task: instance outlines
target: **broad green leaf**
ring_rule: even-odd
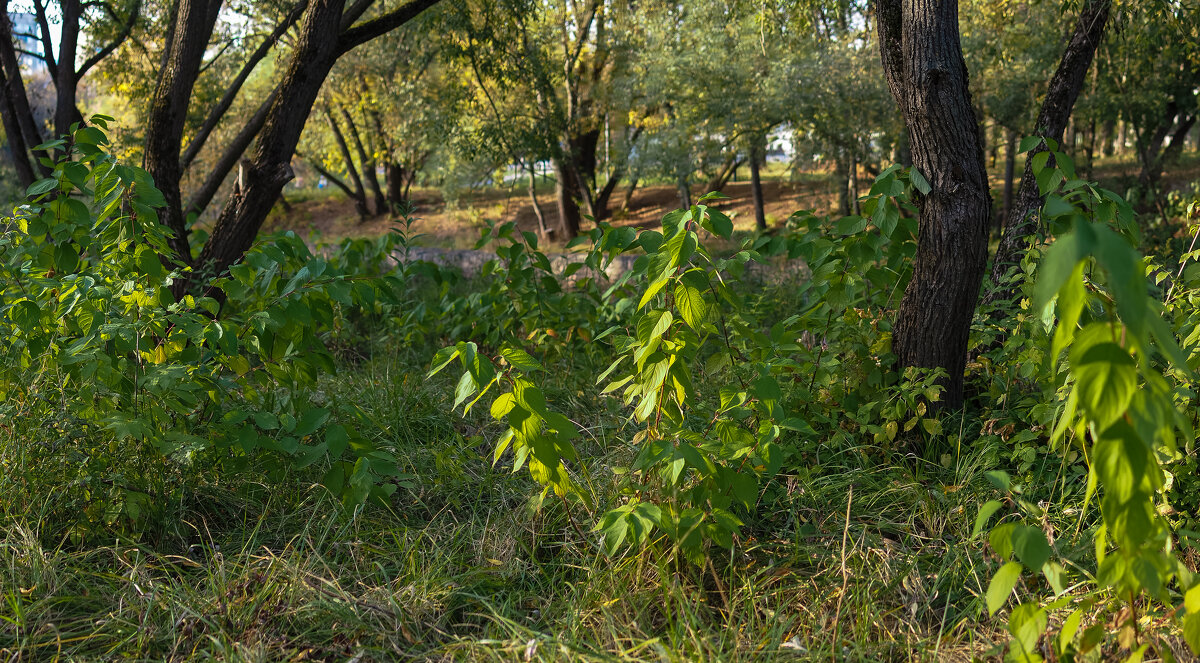
[[[1080,348],[1082,352],[1072,352],[1072,371],[1076,379],[1075,389],[1080,393],[1079,403],[1098,428],[1102,430],[1124,415],[1137,389],[1138,375],[1136,362],[1125,349],[1113,342],[1102,342]]]
[[[1022,569],[1021,563],[1010,561],[1001,567],[993,577],[986,593],[986,599],[989,615],[993,615],[1004,605],[1019,579]]]
[[[1045,563],[1049,560],[1052,552],[1044,532],[1039,528],[1022,525],[1018,525],[1014,530],[1012,537],[1013,547],[1016,556],[1026,567],[1035,572],[1040,571]]]
[[[499,351],[501,355],[508,363],[522,372],[527,374],[542,369],[541,365],[535,359],[522,349],[510,346],[506,346]]]

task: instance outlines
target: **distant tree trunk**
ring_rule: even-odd
[[[691,192],[687,174],[681,172],[677,174],[676,183],[681,208],[689,208],[691,205]]]
[[[536,190],[536,175],[535,168],[532,162],[528,162],[527,169],[529,174],[528,183],[528,191],[535,216],[538,222],[540,234],[544,237],[549,237],[550,230],[547,226],[545,215],[538,200]]]
[[[765,208],[761,181],[760,162],[763,157],[763,151],[760,141],[755,138],[750,145],[749,165],[751,177],[751,188],[755,217],[756,228],[760,233],[766,230]]]
[[[1011,218],[1013,199],[1016,154],[1019,147],[1019,134],[1014,128],[1007,129],[1004,172],[1003,204],[1001,217],[999,221],[1003,224],[1008,224]]]
[[[394,161],[388,161],[385,165],[385,184],[387,191],[387,198],[393,209],[394,209],[407,203],[407,196],[405,188],[405,169],[402,164]]]
[[[0,111],[18,179],[23,187],[27,187],[40,176],[46,176],[50,171],[31,157],[30,151],[44,141],[35,124],[13,44],[12,27],[5,2],[5,9],[0,15],[0,86]]]
[[[853,212],[852,201],[850,196],[849,187],[849,164],[847,159],[840,154],[836,162],[835,171],[835,176],[838,183],[837,191],[838,191],[839,209],[841,216],[850,216]]]
[[[849,194],[853,209],[853,214],[860,215],[861,211],[859,202],[858,165],[856,154],[851,153],[849,165],[849,179],[847,183]]]
[[[1168,106],[1164,118],[1148,140],[1143,138],[1138,147],[1138,153],[1140,165],[1139,184],[1144,191],[1151,192],[1157,191],[1164,166],[1174,160],[1181,154],[1187,135],[1198,118],[1195,113],[1181,113],[1177,111],[1178,104],[1173,100]],[[1169,135],[1169,142],[1164,143]]]
[[[737,167],[742,163],[742,160],[734,150],[727,158],[705,185],[705,192],[720,191],[724,188],[731,178],[736,172]]]
[[[1105,157],[1110,157],[1114,155],[1115,151],[1115,137],[1116,123],[1114,118],[1108,118],[1102,124],[1102,132],[1100,140],[1101,154]]]
[[[375,215],[383,215],[387,213],[388,207],[385,197],[380,187],[376,173],[376,163],[374,157],[366,151],[356,124],[348,111],[343,106],[340,111],[347,125],[348,130],[354,143],[362,168],[362,175],[372,192],[374,200]]]
[[[1074,105],[1105,29],[1111,4],[1111,0],[1088,0],[1081,12],[1073,35],[1065,49],[1058,67],[1051,79],[1036,124],[1037,134],[1060,142]],[[1027,154],[1022,182],[1012,209],[1012,217],[1006,220],[1004,231],[992,267],[991,276],[995,289],[988,293],[987,301],[991,302],[1011,299],[1016,294],[1016,284],[1001,285],[1007,272],[1018,264],[1030,237],[1034,234],[1038,226],[1038,212],[1043,202],[1033,171],[1033,157],[1047,148],[1044,141]]]
[[[581,226],[581,216],[579,207],[572,193],[570,182],[574,179],[568,168],[561,158],[552,159],[556,180],[556,196],[560,222],[561,240],[568,241],[578,236]]]
[[[367,206],[366,195],[363,183],[350,152],[345,137],[331,111],[327,107],[325,114],[329,125],[344,161],[352,184],[354,188],[353,200],[360,220],[366,219],[370,214]]]
[[[967,341],[987,257],[987,238],[991,205],[981,139],[972,107],[958,29],[958,9],[956,0],[878,0],[876,7],[881,56],[888,85],[899,106],[910,134],[914,165],[931,185],[930,193],[915,200],[919,211],[918,245],[911,279],[897,311],[893,345],[901,367],[945,368],[944,395],[938,406],[956,408],[962,404]]]
[[[635,191],[639,183],[639,178],[635,177],[630,182],[624,194],[621,209],[624,211],[628,211]]]

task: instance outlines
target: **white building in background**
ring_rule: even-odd
[[[17,54],[20,63],[24,69],[29,70],[44,66],[43,60],[27,53],[40,53],[43,49],[41,41],[37,37],[40,30],[35,15],[28,12],[15,11],[8,14],[12,28],[12,32],[20,50]]]

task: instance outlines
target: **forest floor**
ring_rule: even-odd
[[[486,222],[516,222],[521,230],[538,231],[538,220],[524,184],[507,187],[482,188],[462,194],[457,200],[448,201],[437,188],[414,189],[416,232],[422,233],[421,245],[450,249],[472,248]],[[336,190],[284,192],[294,200],[287,210],[277,206],[265,230],[291,230],[305,236],[312,234],[332,243],[347,237],[373,237],[387,232],[394,224],[390,217],[359,219],[350,200]],[[795,211],[807,209],[820,213],[835,214],[839,195],[831,173],[822,171],[791,173],[777,167],[773,178],[763,182],[767,227],[779,226]],[[608,222],[616,226],[656,227],[663,215],[680,206],[676,187],[668,185],[652,185],[636,188],[626,208],[616,210]],[[729,182],[721,192],[730,197],[713,204],[734,219],[737,230],[751,230],[755,221],[749,181]],[[1098,161],[1090,177],[1123,195],[1137,182],[1138,167],[1132,160],[1111,158]],[[1185,191],[1200,182],[1200,158],[1191,157],[1164,173],[1163,191]],[[538,201],[550,229],[559,225],[552,184],[539,184]],[[989,168],[996,208],[1000,209],[1003,186],[1003,165],[999,160]],[[859,173],[860,194],[866,195],[873,178],[865,171]],[[620,207],[626,190],[622,187],[614,194],[613,207]],[[1020,163],[1013,190],[1020,186]]]

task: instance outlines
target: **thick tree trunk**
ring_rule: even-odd
[[[297,43],[262,131],[249,166],[244,168],[240,191],[233,195],[222,211],[198,261],[201,270],[211,275],[221,274],[232,264],[241,258],[253,243],[262,224],[286,183],[294,177],[290,163],[310,111],[327,76],[338,56],[338,36],[344,0],[313,0],[305,14]]]
[[[169,243],[177,259],[188,265],[192,261],[180,188],[181,173],[180,148],[192,92],[222,0],[179,0],[175,14],[176,26],[171,34],[175,37],[166,47],[168,51],[149,110],[144,145],[143,166],[151,175],[167,202],[159,220],[173,232]]]
[[[76,103],[77,97],[77,75],[75,67],[79,35],[79,23],[83,10],[81,0],[60,0],[59,4],[61,15],[58,62],[54,72],[54,81],[56,90],[55,129],[56,138],[70,133],[70,126],[80,118]]]
[[[942,368],[947,372],[941,406],[956,407],[962,405],[965,362],[969,331],[985,267],[991,203],[982,145],[970,98],[967,69],[962,54],[958,28],[958,9],[956,0],[878,0],[877,21],[882,60],[889,88],[897,101],[908,128],[915,166],[931,185],[930,193],[915,200],[919,210],[918,246],[911,279],[897,312],[893,345],[901,367]]]
[[[1085,77],[1105,30],[1111,5],[1111,0],[1088,0],[1082,10],[1073,35],[1065,49],[1058,67],[1051,79],[1037,121],[1037,134],[1060,142],[1075,102],[1082,88]],[[1038,213],[1043,202],[1033,171],[1033,159],[1036,154],[1047,150],[1043,141],[1027,155],[1022,182],[1012,209],[1012,217],[1006,220],[1004,232],[993,263],[991,277],[997,288],[988,294],[987,301],[1000,301],[1012,298],[1016,292],[1015,284],[1000,285],[1008,271],[1018,264],[1030,238],[1038,228]]]
[[[760,164],[763,157],[763,150],[760,142],[756,139],[750,145],[749,165],[751,178],[751,189],[755,218],[756,229],[760,232],[766,231],[766,224],[764,204],[760,170]]]

